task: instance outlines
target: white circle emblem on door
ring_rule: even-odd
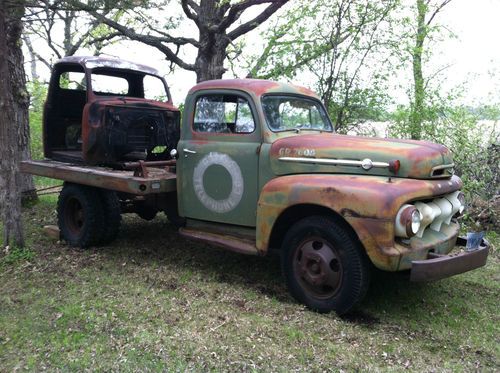
[[[193,184],[195,193],[197,197],[204,206],[211,211],[218,213],[225,213],[231,211],[239,204],[243,195],[244,188],[243,179],[240,167],[238,165],[231,157],[226,154],[215,152],[210,152],[201,159],[194,169],[193,178]],[[213,165],[218,165],[224,168],[230,175],[232,184],[231,191],[227,198],[220,200],[215,199],[208,195],[204,186],[204,175],[207,169]]]

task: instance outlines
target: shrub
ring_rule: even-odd
[[[28,90],[30,94],[30,106],[29,117],[30,125],[31,147],[32,159],[39,159],[43,158],[43,142],[42,129],[43,107],[46,97],[47,91],[47,87],[45,83],[37,81],[28,83]]]
[[[481,111],[475,111],[463,106],[444,106],[428,108],[428,114],[423,123],[422,139],[428,140],[443,144],[451,150],[454,158],[456,174],[461,177],[464,184],[464,190],[471,205],[469,212],[469,218],[482,226],[498,227],[500,180],[499,166],[500,162],[500,125],[499,120],[481,120]],[[399,107],[393,117],[393,123],[390,127],[389,132],[392,137],[409,138],[409,108]]]

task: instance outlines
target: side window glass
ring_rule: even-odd
[[[245,99],[232,95],[207,95],[199,97],[196,103],[193,128],[197,132],[222,133],[252,133],[255,129],[255,124],[249,104]]]
[[[85,74],[82,72],[63,72],[59,77],[59,87],[62,89],[85,91],[86,87]]]
[[[252,114],[251,109],[247,101],[239,97],[238,102],[237,108],[236,131],[234,132],[241,133],[252,133],[255,129],[255,123]]]

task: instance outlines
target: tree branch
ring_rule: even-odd
[[[227,36],[231,41],[236,39],[242,35],[245,34],[254,29],[264,22],[280,8],[289,1],[287,0],[274,0],[272,4],[267,7],[263,12],[253,19],[239,26],[227,34]]]
[[[199,19],[197,13],[195,13],[199,11],[199,6],[192,0],[182,0],[181,2],[182,8],[185,14],[188,18],[192,20],[198,25],[199,25]]]
[[[183,38],[174,38],[158,37],[147,35],[138,34],[132,29],[104,16],[100,13],[96,11],[91,7],[79,1],[72,1],[73,4],[78,7],[78,10],[86,11],[99,21],[118,31],[126,37],[132,40],[135,40],[154,47],[161,51],[168,59],[182,68],[188,70],[193,71],[195,70],[195,66],[184,61],[174,52],[167,46],[163,44],[163,42],[177,44],[183,44]]]
[[[429,19],[426,24],[427,27],[430,26],[431,23],[435,17],[442,9],[445,6],[453,0],[444,0],[434,11]]]
[[[261,4],[270,3],[274,2],[274,0],[245,0],[229,7],[229,11],[227,16],[223,18],[221,22],[218,26],[218,31],[224,31],[238,19],[239,19],[242,13],[247,9],[252,6]]]

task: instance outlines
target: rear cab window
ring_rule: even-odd
[[[93,93],[98,96],[122,96],[147,99],[162,102],[169,102],[169,95],[164,82],[160,77],[144,73],[130,71],[117,69],[107,69],[96,68],[91,73],[91,81]]]
[[[125,78],[114,76],[100,74],[96,73],[92,73],[91,77],[92,87],[94,94],[99,95],[117,95],[121,96],[124,95],[128,95],[130,91],[130,87],[129,82]]]

